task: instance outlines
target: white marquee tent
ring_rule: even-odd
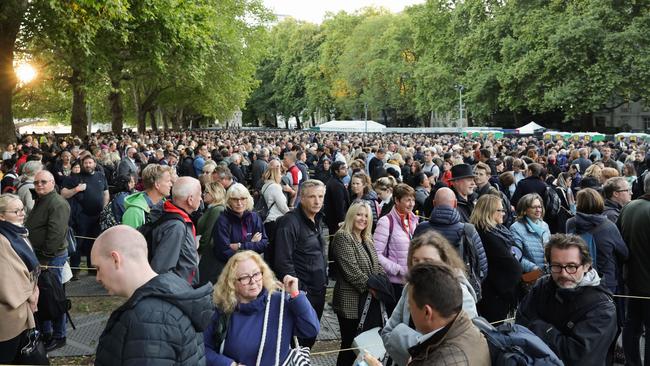
[[[538,124],[533,121],[527,124],[526,125],[516,129],[517,133],[520,134],[532,134],[539,130],[546,130],[546,128]]]
[[[337,120],[333,121],[327,122],[314,127],[313,129],[320,131],[331,132],[374,132],[383,133],[386,127],[386,126],[371,120],[366,121],[360,120],[350,120],[346,121],[342,120]]]

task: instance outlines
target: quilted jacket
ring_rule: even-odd
[[[522,249],[523,255],[521,262],[524,272],[530,272],[536,267],[540,269],[544,269],[544,246],[550,239],[550,230],[548,225],[544,220],[539,220],[539,225],[543,227],[544,231],[541,236],[536,233],[525,219],[521,220],[518,220],[509,227],[514,237],[516,245],[521,249]]]
[[[404,284],[406,275],[408,271],[407,266],[407,257],[411,239],[415,231],[418,220],[414,213],[409,213],[409,232],[406,231],[395,208],[393,208],[387,215],[379,219],[374,234],[373,238],[379,262],[386,272],[391,283]],[[393,229],[390,233],[390,219],[393,223]],[[388,251],[386,249],[388,244]]]
[[[204,341],[202,332],[209,323],[213,308],[211,300],[212,287],[209,283],[195,290],[188,283],[173,273],[165,273],[155,277],[135,291],[125,304],[112,313],[102,334],[97,348],[95,365],[205,365]]]

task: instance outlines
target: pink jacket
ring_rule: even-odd
[[[407,256],[411,238],[418,222],[417,217],[411,212],[409,216],[409,234],[405,231],[395,207],[393,207],[389,213],[378,220],[376,229],[373,238],[376,251],[377,251],[379,262],[386,272],[391,283],[404,284],[407,271]],[[386,254],[386,247],[390,229],[390,218],[393,222],[393,228],[388,245],[388,250]]]

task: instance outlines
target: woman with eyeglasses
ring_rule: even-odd
[[[523,196],[517,203],[517,220],[509,227],[514,237],[516,245],[522,252],[522,257],[521,262],[524,272],[544,271],[544,246],[550,239],[551,234],[548,224],[543,220],[544,214],[544,207],[542,198],[536,193],[531,193]]]
[[[25,217],[23,204],[18,197],[12,194],[1,194],[0,199],[0,314],[2,314],[0,322],[0,364],[20,364],[21,349],[29,342],[28,335],[29,331],[35,327],[35,321],[33,313],[37,310],[37,306],[39,293],[37,285],[37,280],[40,269],[38,260],[27,237],[28,233],[23,224]]]
[[[233,255],[228,261],[214,289],[213,299],[216,309],[204,334],[204,338],[207,366],[268,365],[282,365],[289,354],[292,336],[306,338],[316,337],[320,329],[319,319],[304,293],[298,290],[298,279],[289,275],[285,276],[282,283],[278,283],[274,274],[258,253],[246,250]],[[276,356],[276,349],[279,341],[280,348]],[[278,290],[284,288],[284,295]]]
[[[268,239],[264,228],[262,219],[253,209],[253,199],[248,190],[245,186],[239,183],[236,183],[229,187],[226,193],[225,203],[226,208],[217,220],[212,232],[212,238],[214,246],[214,252],[216,259],[225,265],[229,258],[241,250],[251,250],[260,254],[264,252],[268,243]]]
[[[491,194],[485,194],[479,198],[471,214],[470,222],[475,225],[484,247],[488,262],[488,274],[482,285],[482,298],[477,305],[478,313],[491,322],[506,319],[511,311],[515,309],[517,302],[518,289],[523,271],[520,261],[522,252],[517,248],[513,234],[507,227],[503,225],[505,213],[501,197]]]

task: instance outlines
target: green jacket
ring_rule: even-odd
[[[67,250],[67,245],[66,236],[68,228],[68,223],[70,215],[70,207],[67,201],[54,190],[48,194],[37,199],[33,208],[25,223],[26,228],[29,230],[29,239],[39,260],[45,261],[57,256],[65,254]]]
[[[225,209],[225,206],[221,205],[211,206],[206,210],[197,223],[197,235],[201,235],[199,243],[199,252],[201,255],[205,255],[207,251],[212,251],[213,246],[212,243],[212,236],[213,228],[218,218]]]
[[[146,192],[137,192],[126,197],[124,203],[125,207],[125,211],[122,217],[122,224],[130,226],[137,229],[146,222],[146,217],[150,212],[151,209],[146,198]]]

